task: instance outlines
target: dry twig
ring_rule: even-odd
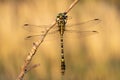
[[[27,72],[39,66],[40,66],[40,64],[36,64],[32,66],[27,69]]]
[[[37,50],[40,45],[44,40],[44,39],[51,28],[54,27],[55,23],[56,24],[55,20],[50,27],[45,33],[42,39],[43,40],[40,40],[34,43],[32,48],[30,52],[29,51],[27,58],[26,56],[25,62],[22,67],[21,71],[16,80],[23,80],[23,78],[25,74],[28,70],[28,66],[30,63]]]

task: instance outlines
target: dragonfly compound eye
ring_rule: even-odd
[[[65,13],[59,13],[57,17],[57,21],[59,19],[63,20],[61,19],[67,19],[67,17]]]

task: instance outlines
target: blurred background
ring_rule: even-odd
[[[96,28],[99,33],[91,36],[83,37],[76,37],[79,39],[74,38],[70,39],[66,38],[65,41],[65,45],[64,43],[65,49],[66,71],[65,73],[64,80],[120,80],[120,21],[120,0],[80,0],[79,2],[68,14],[72,19],[68,20],[68,23],[72,24],[73,23],[77,23],[97,18],[101,19],[101,20],[100,24],[96,26],[98,28]],[[64,12],[70,5],[74,0],[0,0],[0,80],[15,80],[18,75],[26,57],[28,53],[32,47],[32,43],[35,41],[34,39],[28,40],[23,39],[28,35],[29,35],[25,29],[23,27],[24,24],[27,23],[38,25],[48,25],[55,20],[56,16],[59,12]],[[25,80],[61,80],[60,67],[60,43],[59,39],[46,39],[41,45],[38,50],[31,63],[31,65],[34,64],[40,63],[40,66],[32,70],[25,75]]]

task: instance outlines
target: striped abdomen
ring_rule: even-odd
[[[61,42],[61,72],[63,76],[65,72],[65,64],[64,53],[64,49],[63,40],[63,36],[61,34],[61,40],[60,38]]]

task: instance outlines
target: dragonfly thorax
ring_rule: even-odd
[[[63,35],[65,30],[65,26],[67,22],[67,17],[66,13],[59,13],[56,19],[57,25],[58,25],[60,34]]]

